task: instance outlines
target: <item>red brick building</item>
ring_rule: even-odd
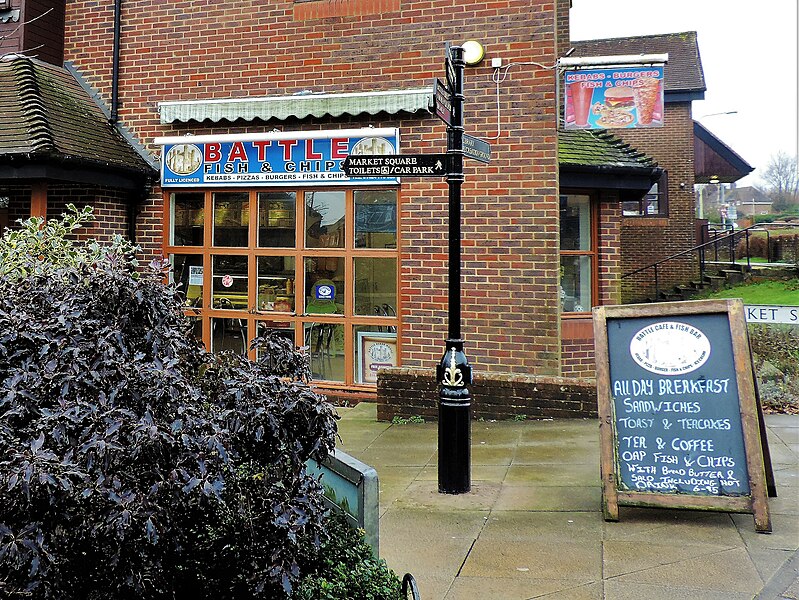
[[[483,373],[555,377],[593,374],[590,306],[621,302],[625,236],[635,228],[621,214],[627,203],[638,203],[663,172],[654,160],[605,132],[560,132],[556,62],[568,49],[568,0],[484,3],[415,2],[408,0],[287,0],[221,5],[122,0],[116,4],[79,1],[66,4],[63,48],[66,70],[19,57],[6,63],[49,77],[69,77],[108,112],[91,109],[93,124],[115,140],[128,139],[130,155],[113,163],[105,149],[87,163],[107,193],[94,189],[95,181],[73,182],[72,196],[94,204],[104,232],[127,231],[149,256],[169,255],[202,339],[209,348],[242,350],[256,332],[271,328],[310,348],[313,370],[328,389],[368,394],[375,390],[376,368],[392,364],[429,373],[442,354],[447,312],[447,185],[442,177],[353,181],[342,176],[338,163],[349,154],[388,152],[407,154],[440,153],[446,150],[446,126],[429,109],[434,78],[444,79],[445,44],[475,39],[486,49],[486,59],[465,72],[465,132],[492,143],[489,165],[467,159],[462,208],[463,254],[463,332],[470,361]],[[11,126],[0,118],[0,185],[19,191],[9,195],[6,220],[26,213],[57,213],[67,192],[54,191],[68,181],[60,173],[38,178],[35,172],[2,170],[12,164],[30,164],[31,156],[2,140]],[[161,158],[161,182],[148,187],[152,158]],[[674,114],[674,131],[690,120],[690,102]],[[46,179],[54,192],[43,198],[30,191]],[[132,186],[109,175],[121,170],[131,176]],[[56,102],[47,115],[73,115]],[[670,219],[685,211],[670,197]],[[687,171],[671,180],[693,187]],[[260,165],[257,173],[245,171],[244,163]],[[81,153],[97,146],[84,138]],[[684,142],[676,133],[669,144]]]

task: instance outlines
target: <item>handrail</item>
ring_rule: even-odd
[[[787,222],[772,222],[752,225],[744,229],[732,230],[727,235],[717,236],[710,240],[701,244],[674,254],[649,265],[631,271],[622,275],[622,279],[654,268],[655,298],[660,295],[659,285],[658,268],[662,264],[677,258],[698,252],[700,265],[699,263],[700,278],[704,279],[705,265],[707,261],[705,257],[705,250],[710,247],[714,247],[716,263],[718,259],[718,250],[719,244],[729,241],[729,261],[731,265],[735,265],[735,250],[733,244],[734,240],[744,238],[746,242],[746,252],[747,268],[751,268],[749,245],[749,231],[765,231],[767,239],[767,261],[770,261],[770,235],[768,227],[774,226],[779,227],[783,226],[796,227],[797,223]]]
[[[411,600],[420,600],[420,597],[417,584],[415,579],[412,574],[406,573],[403,578],[402,583],[401,595],[403,600],[408,600],[408,592],[410,591],[412,595]]]
[[[644,267],[634,270],[622,275],[621,279],[660,265],[671,260],[707,247],[712,245],[716,245],[720,241],[724,241],[735,236],[756,228],[761,228],[763,225],[753,225],[744,229],[735,230],[725,236],[719,237],[694,247],[675,254]]]

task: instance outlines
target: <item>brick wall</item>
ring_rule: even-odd
[[[487,61],[466,73],[466,132],[492,141],[494,158],[489,166],[466,160],[466,180],[463,187],[463,334],[469,359],[481,370],[554,375],[559,373],[558,302],[559,279],[555,72],[524,63],[554,64],[557,57],[556,4],[543,0],[503,0],[491,3],[464,1],[455,9],[449,0],[335,0],[258,2],[250,0],[226,4],[133,0],[124,3],[120,83],[120,119],[154,153],[153,138],[164,135],[259,132],[272,130],[334,129],[368,125],[400,127],[403,152],[441,152],[446,146],[445,126],[434,117],[310,119],[302,121],[159,125],[158,101],[227,98],[289,94],[304,90],[331,92],[373,91],[428,86],[434,77],[443,77],[444,43],[478,39],[487,49]],[[401,186],[401,265],[402,365],[429,368],[438,361],[446,334],[447,293],[446,212],[447,187],[443,181],[406,179]],[[66,55],[109,103],[110,99],[113,4],[80,0],[68,3]],[[160,252],[162,203],[158,189],[138,214],[138,240],[150,254]],[[501,88],[501,123],[497,123],[496,98],[489,58],[496,56],[515,64]]]
[[[128,227],[127,204],[129,200],[126,194],[111,188],[98,188],[88,187],[77,184],[60,184],[50,183],[47,188],[47,219],[60,218],[67,210],[67,204],[72,204],[81,209],[86,206],[93,206],[95,219],[91,226],[80,231],[79,237],[83,239],[95,239],[101,242],[110,241],[113,236],[117,234],[127,237]],[[31,207],[31,187],[26,185],[13,185],[6,188],[10,199],[8,210],[9,227],[17,227],[16,221],[29,219]]]
[[[472,408],[472,418],[507,420],[522,416],[533,419],[548,418],[596,418],[597,406],[595,381],[590,379],[566,379],[557,377],[494,374],[477,371],[474,377]],[[390,422],[395,416],[405,418],[419,415],[430,422],[438,419],[438,395],[433,371],[421,369],[396,368],[381,370],[378,380],[377,419]]]
[[[693,123],[690,102],[666,103],[664,127],[655,129],[617,130],[618,135],[637,149],[655,158],[668,173],[668,218],[624,218],[622,222],[622,238],[621,272],[626,273],[695,246],[694,221],[695,216]],[[672,261],[658,268],[659,287],[662,291],[680,283],[686,283],[698,276],[698,264],[691,255]],[[652,269],[642,273],[622,280],[622,298],[624,302],[639,301],[649,297],[654,298],[654,281]]]
[[[81,209],[86,206],[92,206],[95,219],[91,226],[81,231],[79,237],[83,239],[94,239],[102,243],[108,242],[116,235],[128,236],[127,196],[122,192],[109,188],[88,188],[78,185],[49,185],[48,193],[47,219],[59,217],[67,211],[66,204],[72,204]]]

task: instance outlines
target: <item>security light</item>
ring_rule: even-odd
[[[474,40],[470,40],[462,43],[464,61],[467,66],[476,66],[485,58],[485,51],[482,45],[478,42]]]

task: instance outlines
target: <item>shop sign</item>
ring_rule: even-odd
[[[659,127],[663,126],[664,116],[664,92],[663,65],[642,67],[630,67],[607,69],[585,69],[565,71],[565,129],[593,129]]]
[[[397,177],[368,178],[350,177],[342,168],[343,161],[350,155],[393,155],[399,151],[399,130],[394,128],[309,132],[279,132],[273,133],[211,136],[192,136],[160,138],[154,141],[162,146],[161,187],[204,187],[213,186],[238,187],[296,185],[342,185],[388,183],[398,183]]]

